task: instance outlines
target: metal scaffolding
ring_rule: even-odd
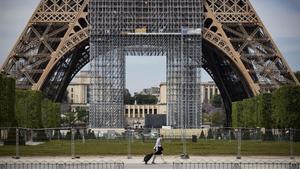
[[[202,54],[202,39],[201,35],[202,27],[203,8],[201,0],[169,0],[165,1],[157,0],[91,0],[89,5],[90,21],[91,28],[90,33],[90,53],[92,77],[91,88],[91,99],[89,122],[91,127],[96,128],[120,128],[124,127],[124,102],[123,97],[125,86],[125,56],[166,56],[167,62],[167,124],[177,128],[195,128],[199,127],[201,121],[200,86],[200,74]]]

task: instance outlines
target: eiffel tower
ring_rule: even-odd
[[[230,126],[231,116],[231,103],[236,101],[255,96],[261,93],[273,91],[283,85],[290,84],[299,84],[292,71],[249,1],[250,0],[202,0],[203,4],[202,8],[203,12],[202,27],[202,49],[201,65],[210,75],[216,83],[221,93],[225,105],[227,121],[227,126]],[[91,28],[90,21],[89,4],[94,0],[42,0],[39,4],[7,58],[1,69],[2,72],[16,78],[17,87],[27,89],[38,90],[42,91],[51,99],[55,101],[61,101],[64,93],[68,85],[72,79],[85,65],[91,61],[90,52],[90,36]],[[142,0],[145,4],[152,0]],[[116,0],[116,2],[123,2],[120,0]]]

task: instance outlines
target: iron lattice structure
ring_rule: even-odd
[[[192,128],[199,127],[201,117],[200,90],[198,85],[200,74],[202,50],[201,38],[202,16],[202,5],[200,0],[175,0],[171,1],[151,0],[91,0],[89,8],[91,29],[90,34],[92,83],[91,92],[92,101],[90,108],[90,123],[91,127],[123,127],[124,109],[124,103],[123,99],[125,84],[125,56],[166,56],[167,62],[167,86],[168,90],[167,95],[168,100],[167,102],[168,112],[167,114],[168,124],[177,127],[185,127]]]
[[[203,49],[202,66],[211,76],[216,83],[221,93],[227,113],[227,126],[230,126],[231,116],[231,102],[254,96],[260,93],[272,91],[285,84],[299,84],[290,68],[258,16],[248,0],[203,0],[204,14],[202,36],[202,45]],[[1,71],[17,79],[17,87],[43,91],[51,100],[61,101],[69,83],[81,68],[90,62],[90,32],[89,10],[88,5],[90,0],[42,0],[30,19],[23,32],[12,49],[2,67]],[[162,24],[170,22],[174,24],[176,20],[171,21],[166,17],[172,14],[179,16],[178,5],[174,3],[179,1],[174,0],[172,6],[165,10],[171,12],[171,14],[157,12],[163,4],[156,4],[157,8],[147,8],[155,11],[135,11],[147,17],[141,20],[136,19],[134,24],[128,24],[122,25],[124,32],[147,26],[147,32],[161,33],[156,29],[168,26]],[[153,48],[149,49],[131,46],[132,50],[122,45],[123,55],[146,55],[151,54],[167,56],[168,51]],[[124,40],[131,38],[147,41],[146,35],[119,35],[113,41],[120,38]],[[175,89],[169,89],[169,104],[175,104],[171,98],[176,98]],[[164,40],[169,42],[176,37],[178,43],[179,36],[171,35]],[[168,81],[170,82],[175,79],[168,67]],[[181,31],[181,25],[172,33]],[[174,71],[176,67],[176,59],[168,61],[174,62]],[[154,22],[160,20],[154,16],[163,18],[161,22]],[[154,50],[163,52],[155,54]],[[190,14],[182,17],[190,18]],[[137,54],[126,54],[126,51],[133,53]],[[113,3],[124,2],[120,0]],[[188,39],[186,34],[183,39]],[[150,13],[156,13],[153,17]],[[150,24],[144,26],[144,22]],[[163,35],[157,35],[158,39]],[[115,6],[110,3],[110,7]],[[119,19],[124,18],[122,15]],[[155,0],[149,2],[156,2]]]

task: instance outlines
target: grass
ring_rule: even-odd
[[[128,140],[86,140],[84,144],[80,139],[75,142],[75,149],[76,155],[127,155],[128,149]],[[237,155],[237,141],[212,140],[200,140],[196,143],[191,142],[191,140],[187,140],[187,152],[191,155]],[[289,142],[265,141],[242,141],[242,150],[241,154],[245,156],[255,155],[278,156],[289,156]],[[62,140],[54,140],[56,141],[51,141],[35,146],[20,146],[20,156],[69,156],[71,151],[71,145],[70,141]],[[131,146],[131,155],[143,155],[152,151],[155,141],[156,140],[148,140],[144,143],[139,140],[134,140]],[[165,155],[178,155],[182,153],[182,144],[180,140],[164,140],[163,143]],[[11,156],[15,155],[15,146],[0,146],[0,156]],[[294,150],[294,155],[300,155],[300,141],[293,144]]]

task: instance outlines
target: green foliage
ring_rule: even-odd
[[[271,128],[272,126],[272,117],[271,119],[272,112],[271,105],[272,95],[268,93],[265,93],[253,98],[247,99],[242,100],[244,101],[238,101],[233,103],[232,106],[232,126],[235,127],[247,127],[251,128],[260,127]]]
[[[223,126],[223,125],[225,122],[225,113],[223,112],[214,112],[212,115],[212,125],[215,126]]]
[[[136,94],[134,97],[134,98],[138,105],[139,104],[157,104],[158,100],[157,100],[156,96],[152,95],[146,95],[140,94]]]
[[[241,102],[242,110],[240,113],[240,127],[256,127],[256,121],[257,117],[256,116],[256,111],[255,113],[257,106],[255,100],[256,99],[245,99]]]
[[[131,104],[131,105],[135,103],[136,100],[136,103],[141,105],[142,104],[157,104],[158,100],[157,100],[156,96],[152,95],[138,94],[136,94],[132,97],[128,89],[125,89],[124,94],[124,104]]]
[[[265,93],[255,97],[241,101],[235,102],[232,105],[232,121],[233,127],[249,127],[253,128],[258,127],[263,127],[268,129],[273,128],[300,128],[300,86],[283,86],[271,94],[269,93]],[[268,132],[266,137],[271,137]]]
[[[88,122],[88,118],[89,112],[84,108],[80,107],[76,107],[75,112],[68,112],[64,113],[64,117],[62,119],[62,125],[65,126],[74,126],[79,124],[83,125],[81,124],[87,124]]]
[[[219,108],[221,108],[223,104],[222,98],[221,95],[217,94],[215,95],[214,95],[211,101],[211,103],[214,107]]]
[[[76,113],[74,112],[66,112],[65,114],[64,112],[64,117],[62,119],[62,125],[65,126],[74,126],[77,120],[76,115]]]
[[[232,119],[232,127],[236,127],[235,128],[239,126],[239,125],[238,121],[239,123],[238,115],[240,111],[238,111],[239,106],[239,102],[233,102],[232,105],[232,117],[231,115]]]
[[[130,105],[134,104],[134,99],[131,95],[128,89],[125,89],[124,94],[124,104],[130,104]]]
[[[263,127],[268,129],[272,128],[273,121],[272,120],[272,94],[268,93],[264,93],[264,94],[259,95],[256,99],[258,103],[257,115],[258,121],[257,123],[259,127]]]
[[[60,122],[59,123],[60,115],[60,105],[49,100],[44,98],[41,92],[37,91],[23,90],[15,90],[15,79],[7,77],[0,73],[0,127],[17,127],[15,126],[22,127],[34,128],[51,127],[55,127],[59,126]]]
[[[76,155],[81,156],[101,156],[110,155],[108,156],[120,155],[124,156],[128,154],[127,149],[128,143],[127,139],[108,140],[94,139],[87,140],[83,143],[80,139],[75,141],[76,151]],[[235,156],[237,144],[236,141],[220,140],[200,141],[196,143],[192,143],[191,140],[187,140],[187,151],[189,155],[200,156],[227,156],[225,155]],[[243,140],[242,145],[241,154],[247,156],[289,156],[289,142],[285,141],[267,141],[265,142],[249,140]],[[36,146],[20,146],[20,152],[22,156],[30,156],[37,157],[37,156],[50,158],[54,158],[58,156],[70,156],[70,140],[52,140]],[[132,155],[140,156],[145,154],[145,151],[153,149],[154,140],[144,142],[141,140],[134,140],[131,151]],[[178,140],[163,141],[164,151],[164,155],[177,155],[181,153],[182,149],[182,144],[180,139]],[[15,151],[15,146],[0,146],[0,156],[10,157]],[[300,156],[300,141],[293,144],[294,150],[294,156]],[[162,167],[156,166],[156,168],[164,168]]]
[[[300,86],[285,86],[273,92],[272,101],[272,110],[273,112],[272,117],[275,123],[275,127],[284,128],[295,128],[299,129],[300,127],[300,122],[299,124],[300,118]]]
[[[60,104],[52,102],[51,100],[44,98],[41,103],[42,119],[43,125],[45,128],[49,128],[58,127],[60,126]]]
[[[203,124],[211,124],[211,115],[209,113],[205,112],[202,113],[203,120]]]
[[[37,91],[21,90],[17,89],[19,90],[16,90],[16,117],[18,124],[19,127],[38,128],[43,128],[42,120],[41,105],[42,96],[41,92]]]
[[[76,109],[77,120],[81,122],[84,122],[86,125],[88,123],[88,119],[89,111],[86,110],[86,108],[78,107]]]
[[[54,103],[51,101],[43,97],[42,93],[40,91],[22,90],[16,90],[16,117],[18,124],[19,127],[37,128],[50,127],[59,127],[60,123],[60,106],[58,103]]]
[[[12,127],[17,126],[15,119],[15,80],[12,78],[6,77],[5,75],[1,74],[0,75],[0,127]]]

